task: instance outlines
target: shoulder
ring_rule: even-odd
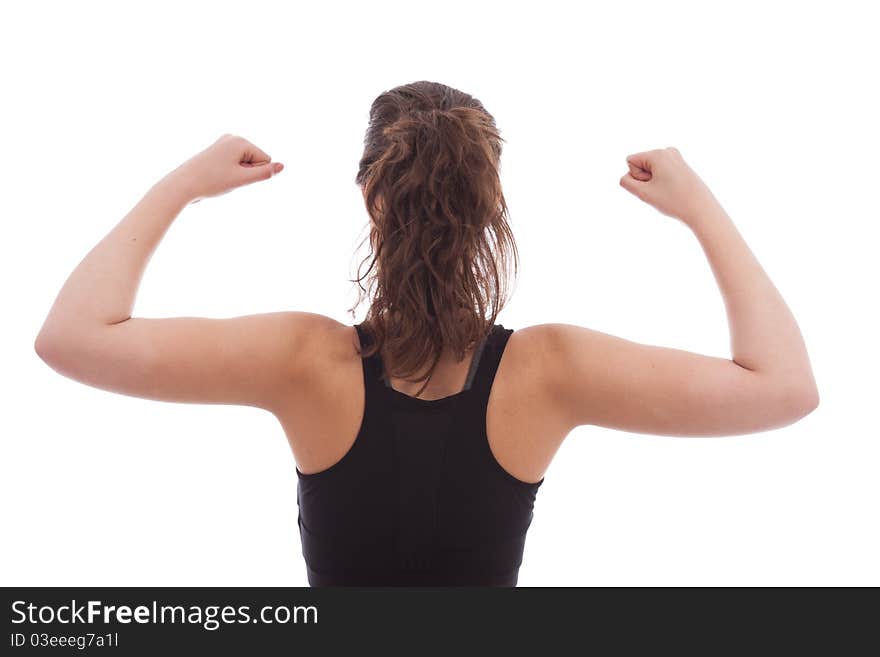
[[[264,407],[274,412],[286,412],[291,398],[299,395],[305,387],[314,385],[317,377],[338,363],[356,353],[357,337],[354,328],[322,314],[302,311],[282,311],[261,316],[263,320],[249,332],[248,340],[253,344],[252,349],[262,352],[262,368],[274,371],[273,378],[277,385],[270,391]]]
[[[516,329],[510,336],[499,369],[504,379],[515,382],[509,385],[518,391],[518,396],[540,405],[549,416],[564,418],[567,414],[566,405],[572,382],[572,370],[580,367],[583,360],[591,360],[597,347],[591,338],[598,333],[585,328],[562,323],[544,323]]]
[[[291,311],[288,315],[288,324],[291,333],[294,337],[292,344],[296,352],[297,359],[302,365],[307,365],[311,362],[344,356],[348,356],[355,351],[358,341],[357,333],[354,326],[345,324],[325,315],[307,312]]]
[[[518,329],[510,336],[510,342],[516,345],[515,350],[531,362],[542,364],[544,369],[551,373],[555,369],[564,368],[566,359],[572,355],[572,351],[588,351],[601,347],[602,339],[614,337],[585,327],[562,323],[544,323]]]
[[[538,324],[514,329],[508,338],[499,366],[499,372],[512,372],[514,380],[521,382],[523,386],[539,391],[548,390],[555,360],[557,335],[557,324]]]
[[[515,360],[520,364],[535,368],[546,362],[555,346],[554,342],[558,341],[559,324],[538,324],[514,329],[508,338],[505,353],[510,352],[508,356],[504,357]]]
[[[556,397],[563,397],[569,392],[573,381],[577,379],[577,374],[585,374],[587,379],[594,381],[600,372],[592,368],[602,361],[608,361],[613,356],[620,358],[627,353],[632,353],[631,347],[637,344],[600,331],[577,325],[562,323],[544,323],[517,330],[511,337],[511,343],[519,333],[519,347],[517,351],[523,354],[521,358],[529,363],[534,370],[533,375],[541,380],[542,385]],[[639,358],[642,354],[635,354],[630,358]]]
[[[358,342],[354,328],[322,314],[302,311],[281,311],[260,316],[262,320],[251,325],[250,338],[255,348],[267,351],[287,382],[295,385],[309,379],[316,364],[352,351]],[[346,336],[349,345],[346,351]]]
[[[343,323],[329,317],[312,313],[298,313],[297,321],[298,325],[299,343],[296,350],[295,365],[291,373],[291,379],[294,384],[309,384],[324,372],[332,371],[344,365],[359,361],[359,352],[360,340],[355,326]]]

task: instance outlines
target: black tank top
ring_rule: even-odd
[[[385,380],[379,353],[362,360],[366,404],[359,432],[351,448],[338,462],[319,472],[305,475],[297,469],[298,524],[310,586],[516,586],[537,491],[544,479],[534,483],[523,482],[502,468],[490,450],[486,430],[486,411],[489,393],[505,346],[512,330],[496,324],[475,349],[467,382],[460,392],[435,400],[425,400],[397,391]],[[355,325],[363,348],[370,337],[361,325]]]

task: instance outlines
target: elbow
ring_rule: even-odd
[[[813,392],[809,393],[805,393],[802,397],[798,399],[794,408],[794,417],[795,421],[804,418],[815,410],[819,404],[819,399],[818,392]]]
[[[804,398],[804,408],[805,410],[804,415],[809,414],[817,408],[820,402],[819,392],[815,385]]]
[[[53,350],[52,343],[42,330],[37,336],[34,342],[34,349],[36,353],[43,361],[47,361],[50,355]]]
[[[53,367],[63,355],[64,351],[59,338],[43,329],[39,333],[34,342],[34,350],[41,360]]]
[[[820,402],[819,391],[812,373],[808,372],[801,380],[800,386],[795,386],[795,397],[804,416],[809,414],[817,408]]]
[[[785,414],[790,423],[799,420],[813,412],[818,407],[820,400],[818,389],[811,379],[808,383],[799,383],[788,386],[784,389],[780,406],[785,409]]]

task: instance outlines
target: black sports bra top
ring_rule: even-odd
[[[466,384],[460,392],[435,400],[417,398],[395,390],[385,378],[379,353],[362,360],[365,404],[361,426],[352,447],[338,462],[319,472],[305,475],[297,469],[298,524],[310,586],[512,586],[516,585],[537,492],[544,480],[535,483],[523,482],[503,469],[490,450],[486,430],[486,409],[493,381],[511,330],[496,324],[474,351]],[[362,347],[370,340],[363,326],[355,325]]]

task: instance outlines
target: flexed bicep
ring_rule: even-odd
[[[134,318],[81,335],[71,334],[58,336],[37,348],[41,357],[59,373],[91,386],[123,394],[157,400],[196,403],[238,404],[274,409],[295,385],[308,357],[310,341],[332,325],[339,325],[335,320],[316,314],[290,311],[218,319],[193,317],[181,317],[154,319]]]
[[[571,427],[588,424],[640,433],[688,436],[718,436],[751,433],[787,425],[806,415],[811,409],[801,387],[783,385],[777,380],[743,367],[731,360],[665,347],[642,344],[590,329],[566,324],[548,324],[540,326],[546,334],[548,383],[561,413]]]

